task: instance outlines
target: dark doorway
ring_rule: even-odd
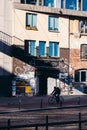
[[[44,74],[40,75],[39,76],[39,95],[46,95],[47,93],[47,76]]]

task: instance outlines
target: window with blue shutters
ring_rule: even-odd
[[[29,29],[37,29],[37,15],[35,14],[26,13],[26,28]]]
[[[35,41],[33,40],[26,40],[25,43],[25,53],[31,55],[31,56],[35,56]]]
[[[48,23],[48,30],[53,31],[58,31],[58,17],[54,16],[49,16]]]
[[[87,11],[87,0],[82,0],[82,11]]]
[[[54,7],[54,0],[44,0],[44,4],[45,6]]]
[[[39,56],[45,56],[45,42],[44,41],[40,41],[39,44]]]
[[[82,19],[84,20],[80,20],[80,33],[87,33],[87,19]]]
[[[58,57],[58,43],[56,42],[49,42],[49,56],[54,57]]]
[[[61,8],[71,9],[72,10],[76,10],[77,8],[77,0],[61,0]]]

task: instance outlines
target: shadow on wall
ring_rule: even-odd
[[[56,66],[54,67],[52,62],[50,62],[50,57],[48,61],[45,60],[40,58],[40,57],[33,56],[29,55],[26,55],[24,49],[24,45],[22,46],[11,45],[12,37],[2,32],[0,32],[0,53],[4,54],[10,57],[16,58],[18,62],[20,60],[22,62],[31,66],[35,67],[37,70],[38,71],[43,72],[45,69],[45,73],[46,71],[48,72],[46,73],[48,78],[49,77],[54,77],[56,71],[56,73],[58,72],[59,74],[60,68],[56,68]],[[9,89],[11,88],[11,81],[14,75],[10,73],[8,73],[10,72],[4,69],[5,68],[0,68],[0,71],[2,75],[0,77],[0,95],[9,95],[10,91]],[[21,39],[16,38],[18,42],[17,43],[21,42]],[[2,34],[3,38],[2,40],[1,36]],[[2,63],[3,61],[3,56],[2,58]],[[58,62],[57,65],[59,65],[59,62],[57,61]],[[47,71],[47,70],[49,69],[49,71]],[[42,76],[43,78],[43,73]],[[48,74],[49,72],[49,76]],[[6,90],[7,88],[7,92]]]
[[[12,78],[13,76],[7,71],[0,67],[0,72],[4,71],[2,72],[8,75],[0,75],[0,96],[11,96],[12,94],[11,95],[12,91]]]

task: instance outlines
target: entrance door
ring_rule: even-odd
[[[45,75],[39,75],[39,95],[46,95],[47,93],[47,76]]]

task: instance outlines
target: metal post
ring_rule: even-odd
[[[9,118],[8,121],[8,130],[10,130],[11,122]]]
[[[70,71],[70,67],[69,69],[70,65],[70,19],[69,17],[68,24],[68,94],[69,96],[70,83],[70,76],[69,78]]]
[[[80,105],[80,97],[78,97],[78,105]]]
[[[81,128],[81,113],[79,113],[79,130],[83,130]]]
[[[48,116],[46,116],[46,130],[48,130]]]
[[[35,130],[38,130],[38,126],[36,126]]]
[[[43,106],[43,99],[41,99],[40,106],[41,109]]]

